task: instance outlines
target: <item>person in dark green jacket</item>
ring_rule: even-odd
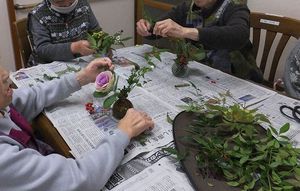
[[[249,18],[250,12],[246,4],[237,0],[193,0],[188,2],[185,1],[174,8],[169,12],[158,20],[153,26],[145,19],[141,19],[136,23],[137,33],[142,36],[149,38],[154,35],[165,37],[183,38],[191,42],[198,47],[204,47],[206,54],[206,58],[201,62],[221,70],[227,73],[232,74],[238,77],[252,80],[256,82],[260,82],[263,80],[262,73],[256,65],[255,59],[252,53],[252,45],[249,39],[250,31]]]

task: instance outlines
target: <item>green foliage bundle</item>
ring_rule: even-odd
[[[189,42],[187,42],[183,39],[176,39],[175,44],[175,52],[177,55],[177,57],[175,61],[178,64],[187,64],[189,60],[190,61],[192,60],[199,61],[203,60],[206,56],[206,54],[203,48],[204,47],[196,47]]]
[[[156,67],[154,63],[153,64],[152,59],[153,57],[159,60],[160,61],[162,61],[160,55],[162,52],[166,52],[169,50],[165,49],[162,49],[156,48],[154,45],[152,49],[150,52],[146,52],[144,56],[144,57],[148,64],[154,67]]]
[[[109,108],[114,104],[117,99],[121,97],[126,98],[130,92],[135,88],[133,87],[139,86],[137,87],[142,87],[143,84],[147,82],[143,81],[145,82],[140,82],[140,79],[143,78],[146,73],[152,71],[152,68],[150,67],[143,67],[139,69],[132,69],[131,73],[127,80],[127,85],[124,85],[122,89],[117,89],[115,88],[114,94],[105,99],[103,103],[103,107],[105,108]],[[115,84],[115,87],[117,87],[117,81]]]
[[[90,35],[88,32],[87,36],[87,40],[88,40],[90,44],[92,49],[94,49],[96,52],[96,56],[99,57],[99,56],[106,55],[107,56],[112,49],[112,45],[118,45],[125,46],[123,42],[128,40],[132,38],[131,37],[121,38],[121,36],[123,32],[123,30],[120,31],[112,35],[110,35],[107,33],[103,31],[93,32]]]
[[[224,104],[216,105],[207,103],[200,105],[193,103],[189,106],[185,107],[186,110],[196,112],[198,117],[188,129],[190,133],[189,141],[198,151],[195,159],[200,171],[219,176],[224,177],[228,185],[236,187],[240,187],[244,190],[257,190],[261,191],[270,190],[292,190],[300,188],[300,166],[299,162],[300,152],[300,148],[294,148],[290,142],[289,138],[284,135],[289,129],[289,124],[285,124],[280,128],[279,132],[271,126],[269,121],[266,116],[257,113],[255,109],[251,110],[241,107],[238,103],[231,106],[225,106],[226,100],[223,98],[218,100]],[[269,123],[269,128],[265,131],[259,124],[263,122]]]

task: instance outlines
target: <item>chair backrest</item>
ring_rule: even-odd
[[[32,48],[30,43],[29,38],[27,31],[27,18],[23,18],[14,22],[14,25],[16,29],[18,41],[19,51],[21,55],[22,61],[23,66],[25,67],[29,66],[27,64],[29,58],[32,51]]]
[[[273,84],[278,65],[279,61],[286,46],[291,37],[298,39],[300,36],[300,21],[295,19],[290,18],[276,15],[267,14],[263,13],[251,12],[250,17],[250,26],[253,30],[253,37],[252,41],[254,48],[254,53],[256,58],[258,55],[259,45],[264,46],[259,50],[263,50],[261,59],[260,63],[257,63],[265,77],[266,69],[266,64],[269,59],[271,64],[268,77],[266,79],[269,84]],[[274,54],[270,54],[271,47],[275,46],[275,50]],[[277,46],[276,44],[275,36],[277,38],[281,35],[279,39]],[[265,30],[265,38],[261,37],[264,32]],[[262,43],[259,41],[265,41]]]

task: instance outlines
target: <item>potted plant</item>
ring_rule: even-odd
[[[172,72],[174,76],[179,77],[183,77],[187,75],[188,71],[188,63],[190,60],[194,60],[199,61],[205,58],[205,56],[206,56],[203,48],[202,47],[198,47],[200,48],[194,46],[189,42],[187,42],[183,39],[176,39],[175,44],[176,45],[175,52],[177,56],[176,60],[175,58],[175,62],[172,66]]]
[[[89,42],[91,46],[91,48],[95,50],[95,55],[96,57],[105,56],[112,58],[112,45],[120,45],[125,46],[123,42],[128,40],[132,38],[130,37],[121,38],[121,36],[123,32],[123,30],[120,31],[112,35],[110,35],[107,33],[103,31],[92,32],[90,35],[88,32],[87,37],[87,39]]]
[[[137,86],[141,87],[143,85],[141,81],[140,83],[140,78],[144,78],[145,73],[146,73],[152,70],[152,68],[150,67],[143,67],[139,69],[134,69],[132,70],[130,75],[127,80],[127,85],[124,85],[122,89],[118,89],[114,91],[114,94],[105,99],[103,103],[103,108],[107,109],[111,107],[111,105],[113,105],[112,110],[112,114],[116,119],[120,119],[124,117],[128,109],[133,107],[133,104],[127,98],[129,93]],[[117,81],[115,86],[116,88],[117,86]]]

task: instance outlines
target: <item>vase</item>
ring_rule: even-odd
[[[129,108],[133,108],[133,104],[126,98],[122,97],[118,99],[114,104],[112,108],[112,114],[115,118],[120,120],[121,119],[125,116],[126,113]]]
[[[188,68],[187,64],[174,63],[172,66],[172,72],[174,76],[179,77],[185,77],[188,73]]]

